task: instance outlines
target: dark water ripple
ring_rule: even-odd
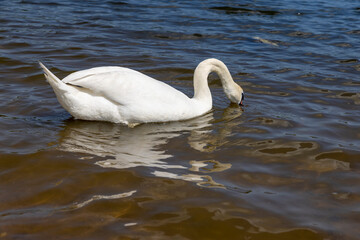
[[[360,3],[356,1],[246,1],[236,2],[212,1],[73,1],[16,0],[0,2],[0,134],[0,238],[9,239],[115,239],[357,239],[359,235],[360,205],[359,177],[360,163],[360,91],[359,70]],[[168,83],[191,96],[193,70],[200,61],[214,56],[226,63],[235,79],[245,89],[246,99],[244,110],[229,105],[222,92],[220,81],[213,74],[209,78],[214,100],[214,110],[205,116],[186,122],[142,125],[132,129],[114,124],[74,120],[62,109],[44,78],[37,62],[42,60],[60,79],[73,71],[103,65],[118,65],[132,68]]]

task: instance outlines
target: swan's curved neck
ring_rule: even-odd
[[[222,84],[225,94],[229,97],[228,93],[235,87],[236,83],[234,82],[228,69],[224,63],[216,59],[208,59],[203,61],[199,64],[195,70],[194,75],[194,95],[193,99],[196,99],[206,103],[212,105],[212,99],[210,90],[208,84],[208,75],[213,72],[217,73],[221,80]]]

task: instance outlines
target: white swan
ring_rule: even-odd
[[[101,67],[93,68],[76,72],[69,75],[62,80],[59,79],[40,62],[39,63],[45,72],[45,76],[52,87],[61,105],[65,109],[75,118],[85,120],[104,121],[127,124],[131,126],[135,125],[139,123],[176,121],[190,119],[204,114],[211,110],[212,106],[212,99],[207,79],[210,72],[216,72],[220,77],[225,94],[231,101],[242,106],[244,95],[242,88],[234,82],[229,71],[223,62],[216,59],[208,59],[201,62],[194,71],[194,97],[190,98],[181,92],[170,86],[136,71],[127,68],[119,67]]]

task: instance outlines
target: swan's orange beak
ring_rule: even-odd
[[[243,104],[244,97],[244,93],[242,93],[242,98],[239,105],[241,106],[245,106]]]

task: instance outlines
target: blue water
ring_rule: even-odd
[[[359,71],[360,1],[354,1],[162,1],[57,1],[0,1],[0,238],[11,239],[176,239],[357,239],[360,234],[358,227],[360,212],[359,164],[360,156],[360,90]],[[97,66],[112,65],[128,67],[170,84],[191,97],[193,93],[192,80],[193,71],[199,62],[211,56],[222,60],[245,92],[245,105],[243,109],[229,105],[216,74],[208,77],[214,101],[213,111],[205,116],[186,122],[141,125],[132,129],[114,124],[74,120],[60,105],[38,66],[40,60],[61,78],[72,72]]]

